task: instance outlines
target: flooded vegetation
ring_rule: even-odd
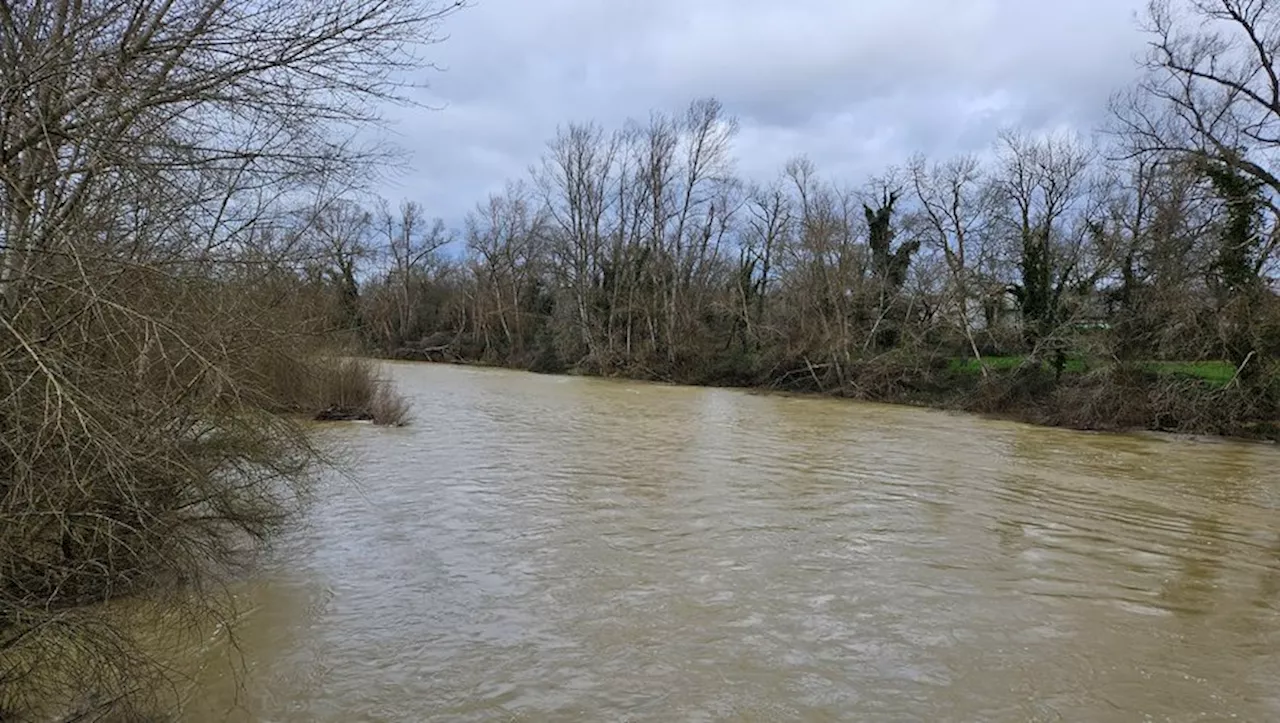
[[[272,563],[237,589],[240,650],[210,649],[185,721],[338,721],[360,716],[391,720],[850,720],[1271,720],[1280,715],[1274,681],[1280,677],[1280,451],[1272,446],[1071,432],[900,407],[430,365],[395,364],[391,373],[421,420],[407,428],[329,427],[355,453],[356,476],[324,484],[302,530],[283,539]],[[227,661],[244,664],[240,691]]]

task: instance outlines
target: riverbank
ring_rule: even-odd
[[[491,359],[417,354],[407,351],[387,358],[404,361],[427,361],[550,373],[832,397],[957,411],[1045,426],[1108,432],[1146,431],[1280,442],[1280,379],[1270,372],[1247,380],[1222,374],[1223,363],[1147,363],[1091,365],[1074,360],[1059,374],[1048,364],[1008,363],[1007,358],[985,361],[887,355],[852,363],[843,369],[803,360],[766,369],[743,366],[670,373],[637,366],[605,370],[593,367],[498,363]]]

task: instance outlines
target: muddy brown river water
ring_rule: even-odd
[[[1072,432],[909,408],[430,365],[394,364],[386,368],[414,403],[415,425],[395,430],[356,424],[328,427],[353,453],[355,478],[325,481],[300,530],[283,540],[264,569],[237,591],[243,611],[236,653],[223,642],[210,646],[184,719],[196,721],[835,721],[1280,721],[1280,450],[1273,446]]]

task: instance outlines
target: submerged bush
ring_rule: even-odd
[[[409,422],[409,405],[407,399],[394,390],[389,381],[379,378],[377,364],[367,359],[349,358],[323,358],[312,361],[308,369],[311,388],[307,391],[308,397],[300,400],[301,410],[320,420],[361,420],[389,426],[403,426]]]
[[[378,363],[368,359],[316,353],[303,359],[291,358],[274,352],[256,360],[257,373],[263,381],[261,406],[276,412],[300,415],[320,421],[368,421],[387,426],[403,426],[409,422],[409,405],[407,400],[395,390],[390,381],[380,377]]]
[[[390,426],[403,426],[409,423],[410,417],[410,406],[407,398],[395,391],[388,385],[383,383],[379,387],[369,407],[370,421],[377,425]]]

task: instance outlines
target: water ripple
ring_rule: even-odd
[[[253,670],[237,709],[225,677],[212,679],[193,719],[264,720],[1109,720],[1280,719],[1273,683],[1280,678],[1280,451],[1268,447],[1073,433],[897,407],[423,365],[394,365],[394,374],[413,400],[418,423],[409,429],[335,428],[356,455],[357,486],[337,478],[326,485],[302,532],[281,546],[277,562],[243,590],[253,609],[239,642]]]

